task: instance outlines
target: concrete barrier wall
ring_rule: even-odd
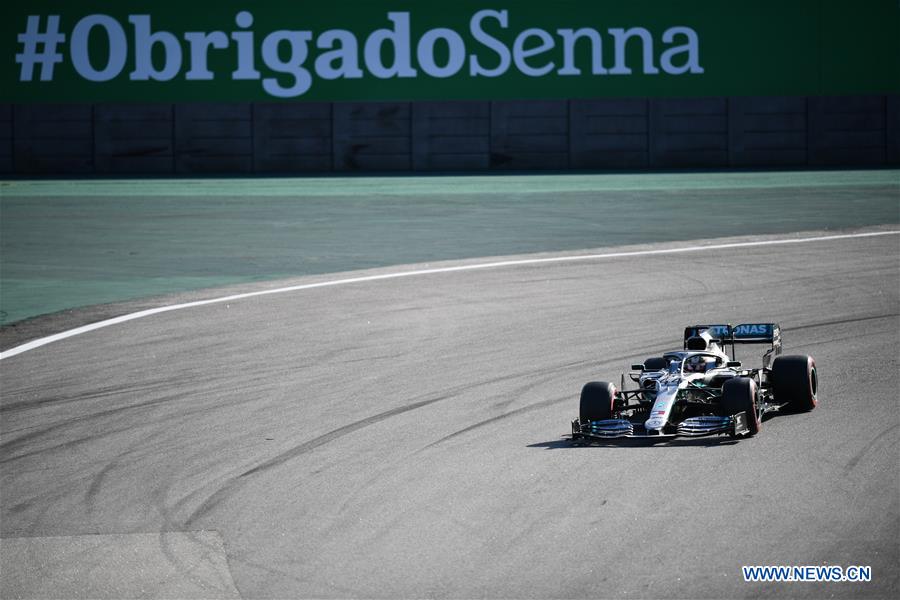
[[[175,105],[174,136],[175,157],[174,164],[175,172],[181,174],[225,172],[239,174],[252,173],[254,155],[252,105],[248,103],[198,103]]]
[[[900,164],[900,96],[886,96],[886,163],[892,165],[896,165]]]
[[[858,96],[854,97],[822,97],[810,98],[808,105],[809,158],[810,164],[817,166],[837,163],[852,165],[863,165],[884,163],[886,158],[886,98],[882,96]]]
[[[99,104],[94,107],[94,169],[97,174],[133,173],[138,174],[171,174],[174,169],[174,107],[170,105],[140,104],[129,105]]]
[[[322,172],[331,170],[333,166],[332,106],[327,103],[298,103],[292,104],[261,103],[253,105],[253,143],[254,171],[260,173],[283,173]]]
[[[555,101],[546,100],[542,101],[499,101],[491,103],[490,144],[490,167],[502,169],[543,169],[560,170],[569,168],[569,103],[563,100]]]
[[[760,97],[657,99],[636,98],[557,101],[511,101],[284,103],[102,104],[0,105],[0,173],[18,175],[122,175],[290,173],[370,171],[431,171],[814,167],[876,167],[900,164],[900,96]]]
[[[12,104],[4,103],[0,105],[0,174],[9,174],[13,172],[13,108]]]
[[[653,99],[650,103],[650,166],[657,168],[686,167],[690,168],[703,167],[721,168],[729,166],[728,151],[728,102],[726,98],[687,98],[683,99]]]
[[[27,175],[34,174],[95,174],[94,153],[94,107],[90,105],[13,105],[13,148],[14,172]]]
[[[406,171],[412,168],[412,144],[411,103],[334,103],[333,124],[333,145],[334,169],[338,171]]]
[[[570,167],[578,169],[644,169],[650,166],[650,144],[649,99],[599,99],[571,101],[569,108],[569,147]]]
[[[729,164],[736,167],[783,167],[808,164],[807,141],[807,99],[803,97],[742,97],[729,100]]]
[[[412,105],[412,155],[414,170],[484,170],[490,167],[491,129],[490,102],[468,101],[454,102],[417,102]]]

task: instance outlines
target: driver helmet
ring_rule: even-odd
[[[684,372],[695,372],[703,373],[713,367],[715,362],[713,358],[707,356],[697,355],[689,358],[685,361]]]

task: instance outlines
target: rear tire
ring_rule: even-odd
[[[722,407],[726,416],[731,416],[740,412],[745,412],[747,417],[747,423],[749,431],[747,435],[752,437],[760,431],[760,423],[757,410],[757,385],[755,381],[749,378],[741,377],[735,377],[725,382],[722,388]]]
[[[582,424],[592,421],[612,419],[613,406],[616,393],[616,389],[613,384],[606,382],[590,382],[585,385],[582,390],[580,400],[580,421]]]
[[[792,355],[776,357],[772,365],[771,378],[775,401],[779,403],[786,403],[789,409],[798,412],[809,412],[817,406],[817,372],[815,362],[812,357],[804,355]]]

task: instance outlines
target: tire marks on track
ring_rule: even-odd
[[[853,317],[844,319],[816,322],[794,326],[784,329],[784,331],[798,331],[831,326],[866,322],[876,320],[900,317],[900,313],[895,312],[893,313],[887,313],[878,315],[874,315],[862,317]]]
[[[882,431],[877,435],[867,444],[854,455],[846,464],[844,470],[844,475],[847,476],[855,469],[862,459],[865,456],[878,444],[880,440],[900,428],[900,424],[895,424]]]
[[[235,493],[253,477],[285,464],[311,451],[365,428],[397,416],[451,399],[469,390],[484,386],[536,375],[534,371],[521,371],[495,377],[472,384],[461,385],[448,389],[438,396],[425,398],[367,417],[331,431],[300,444],[278,454],[229,478],[203,501],[197,507],[183,522],[183,527],[188,530],[200,519],[211,512],[226,499]],[[589,359],[555,365],[540,371],[546,374],[556,374],[561,371],[579,369],[591,364],[603,364],[610,361],[600,361]],[[645,352],[657,346],[647,346],[633,350],[634,354]],[[189,502],[195,493],[183,498],[175,509]],[[522,408],[499,416],[500,419],[517,414]],[[553,403],[564,401],[570,397],[552,398]]]
[[[438,440],[427,445],[423,450],[427,450],[470,432],[495,424],[501,421],[546,408],[562,402],[572,400],[572,395],[568,394],[566,395],[537,402],[478,422],[443,437]]]

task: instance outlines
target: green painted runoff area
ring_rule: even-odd
[[[0,181],[0,323],[9,324],[30,317],[76,307],[231,284],[429,261],[596,248],[628,244],[900,224],[900,170],[877,171],[728,173],[334,177],[307,178],[147,180]]]

